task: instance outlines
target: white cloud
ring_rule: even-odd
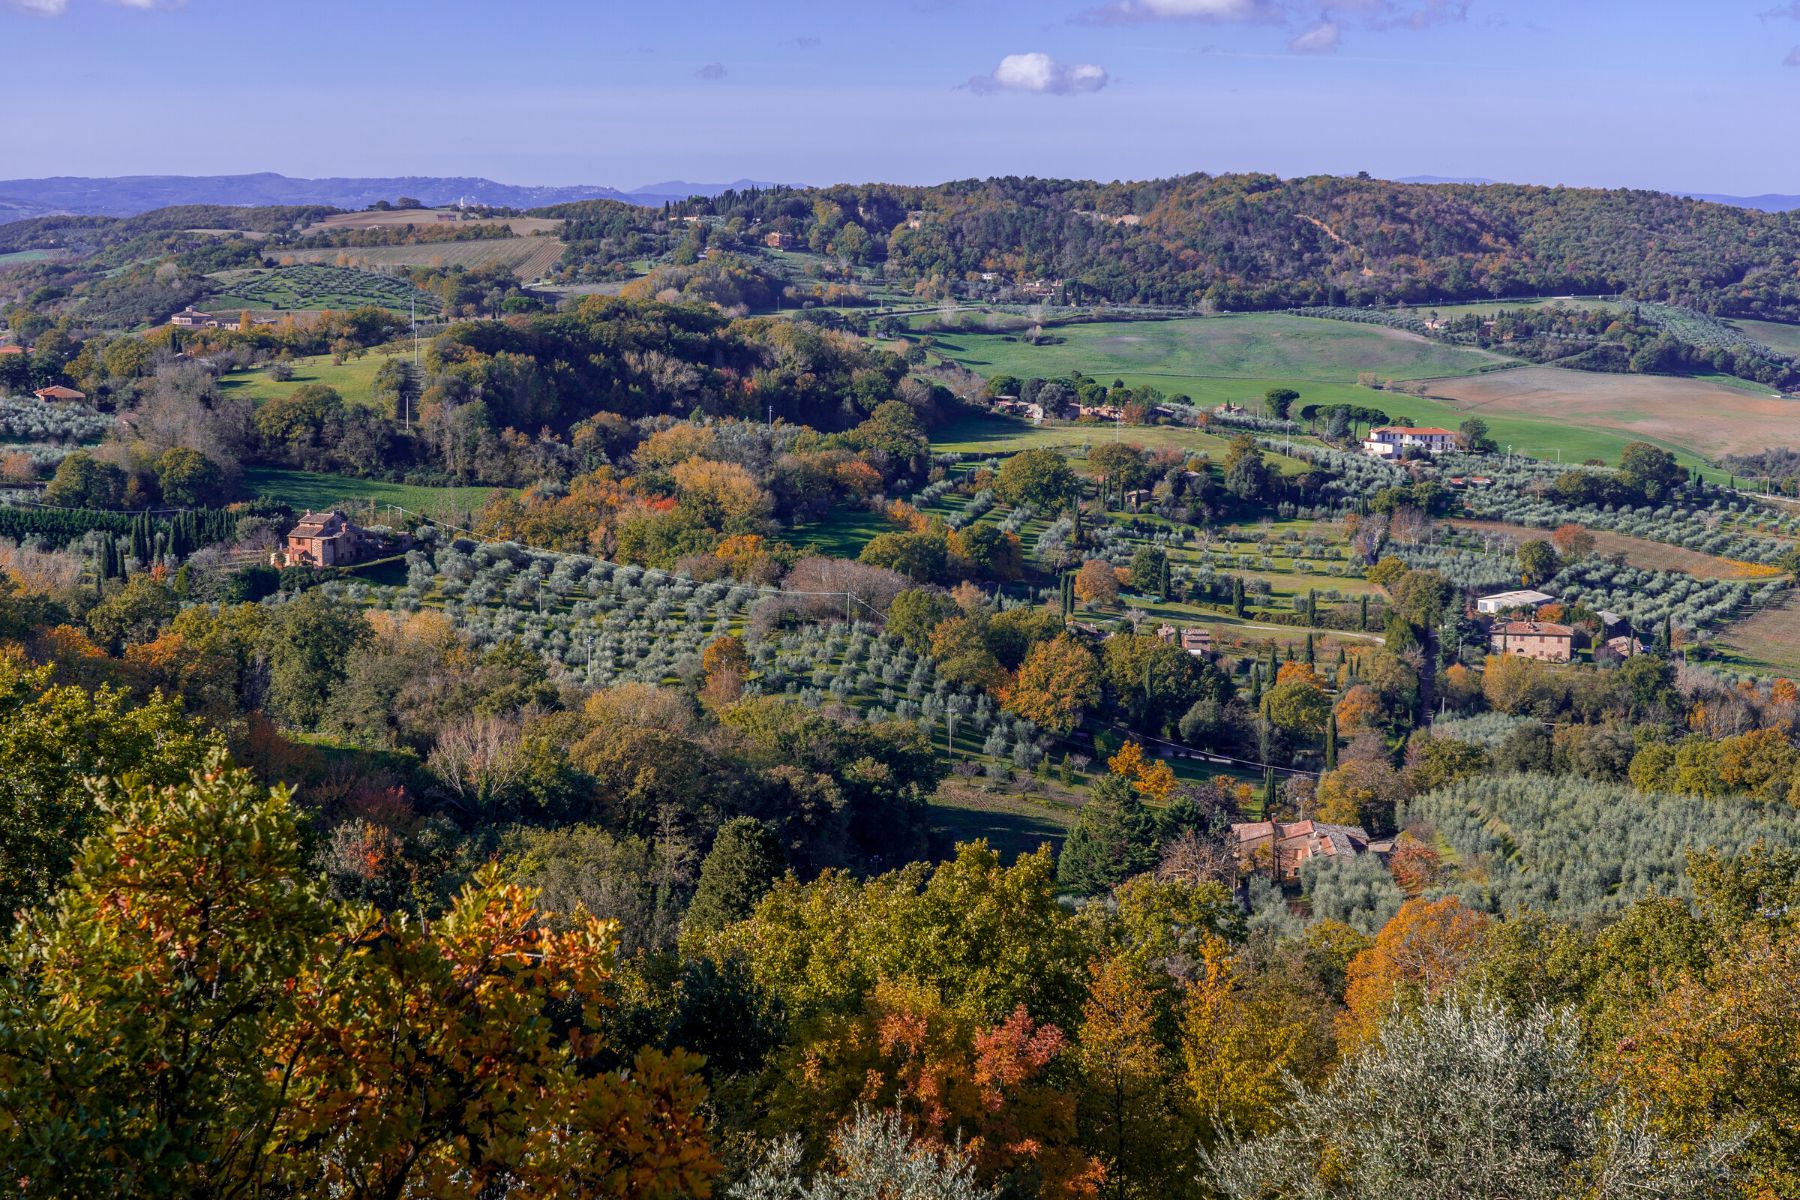
[[[704,65],[695,72],[697,78],[708,81],[717,81],[726,78],[729,71],[723,63],[715,62]]]
[[[1085,16],[1087,20],[1105,23],[1170,20],[1187,20],[1213,22],[1243,22],[1277,20],[1281,17],[1277,0],[1115,0],[1115,2],[1089,11]]]
[[[1041,52],[1006,55],[990,75],[972,77],[965,86],[971,90],[984,93],[1007,91],[1047,94],[1070,95],[1098,92],[1110,81],[1107,71],[1097,64],[1063,64]]]
[[[11,6],[20,11],[43,17],[58,17],[66,13],[70,5],[70,0],[8,0]],[[142,10],[181,7],[186,0],[108,0],[114,5]]]
[[[1325,54],[1334,51],[1339,44],[1341,33],[1340,27],[1334,21],[1325,20],[1315,27],[1294,37],[1288,44],[1288,49],[1292,52],[1302,54]]]
[[[1375,29],[1402,28],[1421,29],[1440,24],[1466,20],[1471,0],[1337,0],[1330,6],[1336,14],[1353,13],[1362,18],[1361,23]]]

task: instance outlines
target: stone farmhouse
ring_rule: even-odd
[[[1540,621],[1503,621],[1494,623],[1489,632],[1490,648],[1494,654],[1526,657],[1549,663],[1569,663],[1573,658],[1575,632],[1572,626]]]
[[[285,567],[301,566],[326,567],[352,564],[365,556],[380,540],[354,524],[341,512],[315,513],[308,511],[288,534],[285,547],[272,556],[273,565]]]
[[[1296,880],[1304,863],[1315,858],[1351,858],[1371,853],[1384,858],[1394,849],[1392,840],[1373,840],[1363,827],[1329,824],[1308,819],[1294,822],[1270,821],[1235,823],[1230,826],[1232,854],[1240,870],[1247,874],[1260,871],[1272,871],[1282,881]]]

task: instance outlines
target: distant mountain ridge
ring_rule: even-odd
[[[1736,207],[1776,213],[1800,209],[1800,195],[1768,194],[1749,196],[1678,191],[1670,191],[1672,195]],[[1393,182],[1408,184],[1435,185],[1449,184],[1472,185],[1493,185],[1499,181],[1482,177],[1450,177],[1430,175],[1416,175],[1396,178]]]
[[[1765,194],[1747,197],[1717,194],[1691,193],[1676,193],[1693,199],[1776,213],[1800,209],[1800,195]]]
[[[700,184],[674,180],[627,191],[603,185],[543,186],[510,185],[479,177],[342,177],[306,179],[265,172],[239,175],[197,176],[56,177],[0,180],[0,222],[54,214],[129,216],[163,207],[196,204],[255,206],[322,204],[351,210],[365,208],[378,201],[410,197],[432,207],[464,201],[508,207],[532,208],[589,199],[609,199],[648,207],[697,195],[712,197],[728,190],[773,186],[746,179],[727,184]]]

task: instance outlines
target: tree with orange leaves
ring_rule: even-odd
[[[721,635],[710,642],[702,652],[701,663],[705,676],[703,695],[709,708],[718,709],[733,703],[741,696],[744,681],[749,671],[749,658],[740,639],[732,635]]]
[[[1111,773],[1130,782],[1134,790],[1147,801],[1164,806],[1171,801],[1179,787],[1179,780],[1166,760],[1147,760],[1140,743],[1134,740],[1126,743],[1107,760]]]
[[[1363,684],[1357,684],[1350,687],[1339,700],[1334,710],[1340,732],[1346,736],[1352,736],[1361,729],[1377,727],[1383,714],[1380,698],[1373,689]]]
[[[1377,935],[1373,944],[1350,961],[1344,1002],[1347,1010],[1338,1021],[1339,1040],[1351,1046],[1367,1043],[1394,1009],[1410,1009],[1436,997],[1456,982],[1481,946],[1489,919],[1466,908],[1453,896],[1434,901],[1409,899]]]
[[[0,968],[0,1005],[27,1018],[0,1023],[0,1159],[29,1195],[137,1195],[154,1189],[189,1195],[333,1194],[473,1199],[504,1187],[537,1196],[665,1200],[704,1195],[717,1168],[704,1137],[703,1090],[692,1055],[638,1051],[629,1070],[593,1070],[607,1050],[597,1018],[609,995],[615,940],[610,924],[578,915],[551,927],[523,892],[488,867],[430,924],[325,900],[311,879],[296,817],[285,791],[268,792],[218,758],[184,787],[103,785],[113,825],[90,840],[54,904],[29,916]]]
[[[830,1116],[847,1119],[858,1107],[871,1106],[896,1110],[916,1138],[939,1147],[959,1142],[984,1183],[1026,1170],[1041,1177],[1041,1195],[1054,1200],[1076,1200],[1094,1195],[1103,1171],[1079,1149],[1075,1097],[1052,1082],[1050,1069],[1068,1050],[1067,1038],[1056,1026],[1035,1021],[1021,1004],[999,1022],[988,1024],[946,1003],[937,989],[925,983],[879,980],[857,1014],[826,1025],[821,1035],[799,1048],[773,1103],[787,1126],[819,1130]]]
[[[1076,573],[1073,584],[1074,592],[1084,605],[1091,608],[1104,607],[1117,601],[1120,591],[1120,585],[1114,567],[1102,560],[1087,560]]]
[[[1099,703],[1101,697],[1099,664],[1090,650],[1072,637],[1065,635],[1033,645],[1012,684],[1000,690],[1002,705],[1008,711],[1031,720],[1048,731],[1066,734],[1076,729],[1086,711]]]

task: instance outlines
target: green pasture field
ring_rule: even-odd
[[[1800,325],[1747,319],[1733,319],[1725,322],[1772,349],[1793,355],[1800,355]]]
[[[1085,448],[1115,441],[1155,449],[1174,447],[1221,460],[1229,448],[1230,437],[1184,426],[1126,426],[1111,424],[1084,425],[1070,422],[1049,422],[1036,426],[1012,418],[978,415],[952,422],[933,431],[930,438],[933,452],[1011,454],[1025,449],[1052,448],[1081,456]],[[1279,455],[1268,455],[1270,463],[1284,474],[1297,474],[1306,469],[1306,463]]]
[[[272,399],[285,397],[304,384],[320,384],[335,389],[347,404],[373,406],[374,379],[382,364],[392,357],[377,350],[358,357],[352,356],[341,364],[334,363],[330,354],[293,359],[289,364],[293,369],[293,378],[284,382],[270,378],[267,367],[229,373],[221,378],[220,387],[228,394],[245,397],[259,404]]]
[[[929,803],[929,820],[939,854],[948,857],[954,844],[983,839],[1008,863],[1048,842],[1058,850],[1078,813],[1070,804],[1051,799],[1037,801],[1004,794],[996,794],[956,781],[947,781]],[[1060,755],[1054,752],[1051,757],[1060,762]]]
[[[881,514],[858,508],[843,506],[834,509],[824,520],[790,529],[784,540],[799,546],[816,545],[820,553],[830,557],[856,559],[866,543],[879,534],[896,531],[900,528]]]
[[[1203,404],[1257,399],[1271,386],[1294,386],[1306,400],[1341,399],[1311,393],[1306,385],[1352,385],[1365,372],[1386,379],[1417,379],[1493,370],[1514,361],[1485,351],[1453,346],[1387,327],[1275,313],[1155,321],[1114,321],[1058,326],[1046,331],[1057,343],[1037,346],[1003,333],[951,332],[934,335],[935,350],[980,374],[1051,378],[1077,369],[1103,382],[1122,377],[1130,386],[1153,385],[1168,394],[1186,394]]]
[[[29,249],[11,252],[0,253],[0,266],[6,266],[46,261],[53,257],[55,252],[47,249]]]
[[[499,489],[488,487],[429,487],[270,467],[250,467],[245,469],[245,490],[254,495],[271,497],[294,507],[318,511],[332,508],[361,509],[363,520],[369,520],[368,511],[371,502],[375,507],[374,521],[379,524],[390,519],[382,507],[392,505],[445,520],[458,519],[479,508]]]

